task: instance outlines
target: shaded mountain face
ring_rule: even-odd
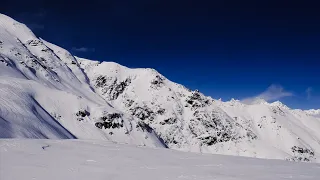
[[[185,151],[247,156],[251,157],[284,159],[296,161],[308,161],[319,162],[320,144],[320,120],[318,110],[305,111],[301,110],[293,110],[279,102],[269,103],[259,100],[252,104],[248,105],[236,100],[225,102],[208,97],[196,90],[190,90],[169,80],[153,69],[131,69],[112,62],[101,62],[75,57],[66,50],[37,37],[24,25],[4,15],[0,15],[0,138],[52,138],[57,139],[68,138],[91,139],[100,139],[145,146],[168,148]]]

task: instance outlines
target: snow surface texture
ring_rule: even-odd
[[[0,180],[53,180],[57,179],[96,180],[114,179],[117,180],[175,180],[179,179],[190,180],[254,180],[280,180],[284,179],[299,180],[318,180],[320,176],[320,168],[319,164],[307,163],[297,163],[278,160],[266,160],[251,158],[193,153],[186,153],[164,149],[155,149],[119,144],[104,141],[62,140],[0,140]]]
[[[236,100],[225,102],[208,97],[196,90],[192,91],[183,86],[170,81],[153,69],[131,69],[112,62],[102,62],[89,60],[73,56],[66,50],[37,37],[24,25],[0,13],[0,138],[39,138],[62,139],[76,138],[81,139],[97,139],[153,147],[168,147],[176,150],[275,159],[284,159],[294,161],[305,161],[320,162],[320,110],[313,110],[307,111],[291,109],[279,102],[268,103],[260,99],[251,104],[245,104]]]

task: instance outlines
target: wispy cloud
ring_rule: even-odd
[[[308,101],[310,98],[311,98],[313,89],[312,87],[308,87],[305,92],[306,92],[307,96]]]
[[[272,85],[268,87],[265,91],[256,96],[243,99],[242,101],[245,103],[251,103],[257,99],[264,99],[266,101],[272,101],[281,99],[281,98],[293,96],[294,94],[285,90],[281,85],[273,84]]]
[[[72,51],[81,52],[93,52],[96,50],[94,48],[80,47],[81,48],[74,47],[73,46]]]

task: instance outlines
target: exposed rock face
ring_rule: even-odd
[[[293,154],[295,155],[293,157],[288,159],[288,160],[295,161],[301,161],[308,162],[314,160],[314,155],[315,155],[313,150],[312,149],[304,148],[296,146],[293,146],[291,149]]]
[[[123,122],[124,122],[122,118],[122,115],[118,113],[104,113],[106,114],[99,119],[103,121],[104,122],[98,122],[97,121],[96,126],[101,129],[103,126],[106,130],[107,129],[113,128],[112,129],[118,128],[122,128],[123,126]]]
[[[95,87],[100,89],[103,95],[106,95],[106,98],[109,100],[113,100],[117,99],[120,94],[122,94],[125,89],[131,82],[131,80],[130,79],[126,79],[125,81],[118,82],[117,78],[102,76],[98,76],[96,80],[95,81]]]

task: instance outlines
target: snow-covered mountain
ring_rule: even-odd
[[[168,147],[176,150],[267,158],[320,162],[320,123],[319,110],[304,111],[291,109],[280,102],[269,103],[259,99],[248,105],[237,100],[225,102],[208,97],[196,90],[190,90],[169,80],[153,69],[131,69],[112,62],[99,62],[73,56],[66,50],[37,37],[24,25],[0,13],[0,138],[45,138],[60,139],[64,138],[97,139],[154,147]]]
[[[65,50],[36,37],[26,26],[4,15],[0,15],[0,90],[1,94],[0,99],[0,137],[5,138],[59,138],[102,139],[137,144],[143,144],[149,146],[165,146],[159,139],[149,126],[142,121],[118,110],[113,107],[96,93],[89,84],[89,80],[87,76],[80,67],[77,61],[70,53]],[[108,131],[97,128],[97,122],[102,123],[111,127]]]

